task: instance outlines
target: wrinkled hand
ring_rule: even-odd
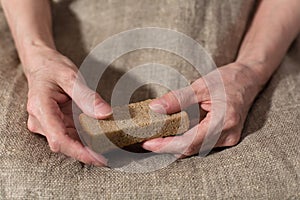
[[[72,108],[72,99],[82,111],[88,115],[95,118],[102,119],[108,117],[112,112],[110,107],[100,96],[85,85],[83,80],[79,82],[76,66],[67,58],[63,56],[55,50],[43,47],[35,49],[27,58],[24,62],[26,66],[24,67],[29,85],[28,102],[27,109],[29,114],[28,123],[28,127],[30,131],[43,135],[46,137],[50,147],[53,152],[59,152],[85,163],[100,166],[106,165],[106,159],[102,156],[95,153],[83,146],[76,131],[73,119]],[[77,89],[73,91],[74,83],[78,84]]]
[[[207,112],[205,118],[197,125],[184,134],[180,136],[152,139],[143,143],[143,148],[158,153],[170,153],[175,155],[176,157],[181,158],[199,153],[200,148],[206,135],[206,134],[214,134],[213,131],[218,129],[219,123],[225,122],[221,128],[221,134],[214,146],[219,147],[234,146],[239,142],[246,117],[251,106],[256,96],[261,88],[257,81],[257,77],[250,68],[237,63],[233,63],[222,67],[197,80],[188,87],[168,93],[160,98],[152,101],[150,105],[151,109],[157,112],[170,114],[181,110],[193,104],[199,103],[200,107]],[[223,116],[218,117],[218,109],[218,108],[225,107]],[[216,77],[221,77],[221,81],[217,81]],[[223,117],[224,121],[218,121]],[[214,130],[210,133],[209,130]],[[212,108],[214,104],[214,111]],[[208,90],[208,85],[210,86]]]

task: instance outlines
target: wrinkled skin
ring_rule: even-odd
[[[196,103],[207,113],[206,117],[196,126],[181,136],[153,139],[144,143],[143,147],[148,150],[160,153],[171,153],[178,157],[184,157],[193,155],[198,153],[205,136],[208,132],[209,125],[212,130],[217,130],[217,126],[225,120],[222,128],[222,132],[215,146],[216,147],[234,146],[239,142],[246,117],[255,97],[262,87],[255,80],[255,73],[249,68],[238,63],[233,63],[222,67],[199,79],[190,86],[176,91],[173,91],[150,103],[150,107],[154,111],[171,114]],[[225,116],[219,116],[221,113],[217,110],[223,107],[226,111],[222,114]],[[219,120],[219,123],[211,123],[211,120]],[[215,111],[211,109],[213,103],[216,108]],[[213,81],[221,77],[221,81]],[[212,119],[213,112],[217,113]],[[225,88],[225,95],[222,93]],[[208,89],[208,83],[210,87]]]
[[[77,68],[70,60],[54,50],[46,48],[37,47],[34,58],[24,62],[34,70],[26,72],[29,85],[28,102],[27,109],[29,114],[28,123],[28,127],[30,131],[44,135],[46,137],[50,147],[53,152],[60,152],[85,163],[101,166],[106,165],[106,159],[102,156],[95,153],[82,145],[80,141],[74,125],[72,109],[72,98],[76,103],[84,112],[92,117],[100,119],[108,117],[112,112],[110,106],[102,100],[100,96],[85,86],[84,82],[77,72]],[[78,85],[77,89],[73,91],[74,84]]]
[[[299,10],[300,0],[265,0],[259,2],[251,24],[246,32],[237,56],[236,62],[220,68],[204,77],[199,79],[189,87],[166,94],[161,98],[152,102],[151,107],[154,111],[172,113],[193,104],[199,104],[207,113],[206,117],[196,126],[181,136],[155,139],[147,141],[142,145],[146,149],[157,152],[174,153],[178,158],[197,154],[205,136],[213,134],[219,125],[223,125],[221,135],[215,145],[218,147],[235,145],[239,142],[244,123],[248,112],[255,97],[263,86],[270,78],[280,64],[290,45],[300,32],[300,14]],[[8,22],[29,84],[28,103],[28,127],[31,131],[45,136],[52,151],[62,153],[88,164],[102,166],[106,164],[106,160],[100,155],[96,154],[79,142],[70,111],[71,99],[75,102],[82,111],[93,118],[103,119],[111,115],[111,108],[100,96],[85,86],[84,81],[77,72],[76,66],[67,58],[57,52],[52,34],[52,19],[50,1],[46,0],[0,0]],[[214,82],[215,73],[220,73],[223,82]],[[219,116],[217,112],[220,107],[226,107],[226,112]],[[222,88],[225,88],[226,97],[218,98]],[[225,123],[218,121],[224,117]],[[210,126],[213,132],[208,132]],[[197,96],[190,96],[195,92]],[[74,90],[74,85],[79,86]],[[210,88],[210,94],[208,90],[208,84]]]

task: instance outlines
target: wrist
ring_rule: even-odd
[[[56,48],[53,40],[47,41],[40,39],[31,39],[27,38],[29,39],[23,39],[23,41],[21,42],[17,42],[17,47],[19,54],[21,60],[25,59],[38,51],[46,49],[49,49],[56,50]]]
[[[262,90],[268,80],[264,73],[259,69],[264,67],[261,66],[264,64],[256,62],[247,63],[245,64],[244,62],[236,61],[233,66],[238,67],[241,75],[242,76],[245,82],[243,83],[252,91],[251,93],[255,94],[255,96]]]
[[[37,41],[28,42],[24,42],[24,44],[22,47],[22,49],[18,50],[20,59],[22,63],[24,72],[27,78],[35,71],[44,66],[46,63],[47,58],[54,52],[56,52],[56,49],[54,45],[50,45],[42,41],[35,40]]]
[[[260,86],[263,87],[268,81],[276,68],[272,67],[271,64],[266,61],[266,59],[260,59],[262,60],[256,59],[241,59],[239,58],[234,62],[248,69],[248,71],[253,77]]]

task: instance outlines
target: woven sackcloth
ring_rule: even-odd
[[[162,169],[146,173],[127,173],[111,169],[87,166],[63,155],[51,152],[44,137],[29,133],[26,124],[27,118],[26,107],[28,86],[24,75],[2,10],[0,9],[0,164],[0,199],[300,199],[300,153],[299,149],[300,115],[300,43],[296,41],[281,65],[268,84],[256,100],[248,116],[241,141],[238,145],[215,152],[204,158],[192,157],[175,162]],[[99,43],[114,34],[134,28],[147,27],[159,27],[172,29],[184,33],[198,41],[212,55],[218,66],[232,62],[236,56],[242,38],[255,8],[254,0],[137,0],[73,0],[53,1],[54,36],[57,46],[60,52],[69,57],[79,66],[87,54]],[[129,53],[116,60],[107,76],[110,82],[98,91],[108,100],[114,83],[121,75],[134,66],[152,61],[174,67],[192,81],[199,76],[190,69],[189,63],[177,56],[165,51],[140,50]],[[158,95],[160,91],[150,93],[142,90],[136,96],[140,98]]]

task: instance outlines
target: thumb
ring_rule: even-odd
[[[75,85],[71,97],[84,113],[92,117],[99,119],[103,119],[108,117],[112,114],[112,110],[109,104],[104,101],[100,96],[99,94],[93,91],[84,84],[80,82]]]
[[[205,83],[203,79],[201,78],[200,78],[191,85],[181,89],[173,91],[170,92],[157,99],[154,99],[149,105],[150,109],[156,112],[169,114],[174,113],[186,108],[191,105],[209,99],[209,96],[207,88]]]
[[[112,114],[112,109],[109,104],[104,101],[100,96],[99,94],[92,90],[82,81],[80,77],[79,77],[74,80],[74,79],[68,83],[67,84],[63,83],[59,84],[65,92],[69,95],[79,108],[86,114],[91,117],[99,119],[104,119],[108,117]]]
[[[197,103],[197,98],[195,97],[195,93],[191,86],[190,86],[174,91],[172,91],[168,93],[157,99],[154,99],[149,105],[150,109],[156,112],[160,113],[164,113],[168,114],[178,112],[183,109],[191,105],[192,104]]]

